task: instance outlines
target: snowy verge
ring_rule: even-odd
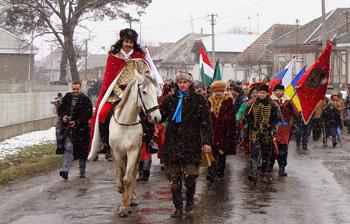
[[[7,155],[11,155],[15,154],[19,151],[25,147],[27,147],[35,145],[39,145],[48,143],[52,143],[56,140],[55,127],[49,128],[51,129],[40,131],[32,132],[17,136],[0,142],[0,159],[4,159]]]

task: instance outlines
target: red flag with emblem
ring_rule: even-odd
[[[328,42],[326,47],[321,54],[318,59],[306,72],[300,79],[297,84],[296,87],[297,94],[301,105],[303,119],[306,125],[312,116],[314,110],[318,102],[325,97],[329,81],[330,61],[330,57],[332,50],[333,46],[332,42]]]

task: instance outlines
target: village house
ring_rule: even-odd
[[[315,62],[322,50],[322,18],[319,17],[304,25],[296,28],[277,39],[268,45],[269,48],[273,54],[273,73],[276,74],[294,57],[296,58],[296,65],[294,69],[294,75],[305,65],[307,69]],[[347,54],[349,47],[346,46],[347,39],[345,35],[341,40],[345,43],[337,43],[338,39],[345,33],[348,28],[349,24],[347,24],[346,12],[349,8],[339,8],[326,13],[326,24],[325,22],[326,36],[327,40],[334,39],[335,45],[331,57],[330,86],[339,89],[344,89],[349,82],[349,72],[347,68],[349,63]]]
[[[4,29],[0,28],[0,90],[3,92],[8,92],[27,91],[29,87],[28,82],[34,78],[34,56],[38,53],[38,49],[32,45],[28,45],[28,43],[17,36],[9,32]]]
[[[253,81],[263,80],[267,76],[272,76],[273,60],[273,55],[271,51],[267,48],[268,44],[290,31],[291,31],[297,27],[295,25],[279,24],[274,24],[267,30],[256,40],[247,48],[240,54],[235,58],[234,62],[234,72],[236,81],[241,76],[240,80],[249,81]]]
[[[203,48],[207,53],[209,58],[211,59],[211,36],[207,34],[202,34],[190,33],[174,43],[161,44],[158,49],[159,53],[154,56],[153,59],[161,76],[165,80],[174,78],[176,71],[186,71],[192,73],[195,80],[200,80],[199,57],[200,48]],[[233,69],[234,59],[238,55],[258,37],[254,35],[223,34],[222,34],[215,35],[215,61],[212,62],[214,67],[216,60],[219,60],[222,76],[226,80],[235,78]]]

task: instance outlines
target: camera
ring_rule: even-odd
[[[72,116],[66,116],[66,117],[68,121],[68,123],[71,123],[72,121]]]

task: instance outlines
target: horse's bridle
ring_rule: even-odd
[[[149,117],[150,113],[151,113],[156,110],[159,109],[159,105],[153,107],[149,109],[148,110],[143,100],[141,92],[141,87],[140,89],[141,84],[138,84],[138,96],[140,96],[136,99],[138,100],[138,98],[140,98],[144,112],[145,112],[146,117]],[[135,126],[141,123],[141,121],[136,122],[138,123],[126,124],[118,122],[114,115],[113,116],[113,117],[115,121],[118,125],[127,126]]]
[[[148,110],[143,100],[141,92],[141,87],[140,89],[141,84],[138,84],[138,94],[142,104],[144,112],[145,112],[146,116],[149,116],[151,112],[152,113],[154,111],[159,109],[159,105],[153,107],[149,109]]]

